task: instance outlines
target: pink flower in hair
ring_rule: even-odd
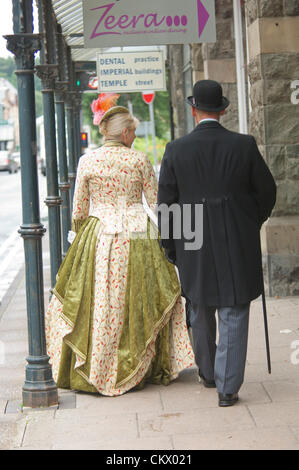
[[[103,93],[98,96],[98,99],[94,100],[91,105],[92,112],[94,113],[93,122],[94,125],[99,125],[101,120],[104,115],[111,107],[116,106],[117,99],[118,99],[120,95],[113,93]]]

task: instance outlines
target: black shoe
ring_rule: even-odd
[[[202,375],[200,371],[199,372],[199,382],[204,384],[203,385],[207,388],[216,388],[216,384],[214,380],[208,380]]]
[[[219,393],[219,406],[222,407],[227,407],[232,406],[238,401],[239,397],[238,398],[238,393],[230,394],[223,394]]]

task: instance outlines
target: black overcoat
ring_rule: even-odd
[[[270,171],[259,151],[254,137],[229,131],[215,121],[207,121],[200,124],[189,134],[168,144],[162,161],[159,181],[158,204],[179,204],[180,208],[187,204],[191,205],[192,228],[195,228],[195,204],[203,204],[203,243],[201,248],[196,250],[186,250],[185,242],[190,242],[183,232],[180,238],[173,239],[172,218],[165,215],[159,215],[159,225],[160,229],[170,222],[170,238],[161,240],[167,255],[178,267],[183,293],[191,302],[194,308],[201,306],[225,307],[246,303],[260,296],[263,286],[261,250],[260,243],[260,230],[262,223],[268,219],[275,204],[276,196],[276,185]]]

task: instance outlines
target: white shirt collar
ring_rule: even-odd
[[[202,119],[199,123],[200,124],[204,122],[208,122],[213,121],[220,123],[219,122],[217,119],[211,118],[204,118],[206,119]]]

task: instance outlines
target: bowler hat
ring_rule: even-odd
[[[196,82],[193,88],[193,96],[189,96],[186,100],[187,103],[197,109],[208,112],[219,112],[223,110],[228,107],[230,103],[228,99],[223,96],[223,92],[222,87],[218,82],[211,80],[201,80]]]

